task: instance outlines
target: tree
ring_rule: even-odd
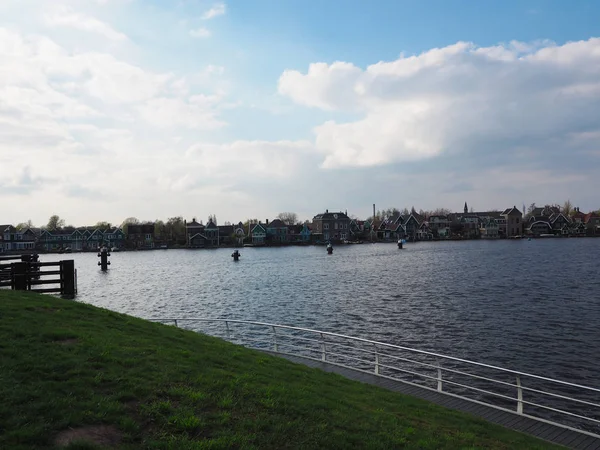
[[[62,219],[57,215],[52,215],[50,218],[46,227],[48,231],[53,231],[57,230],[61,228],[65,225],[65,221]]]
[[[96,228],[102,230],[106,230],[111,228],[111,224],[105,221],[99,221],[95,226]]]
[[[28,229],[33,227],[34,226],[30,218],[28,221],[20,223],[16,226],[16,229],[19,231]]]
[[[536,205],[535,202],[531,204],[530,205],[527,209],[527,211],[525,215],[525,218],[528,218],[532,216],[535,209],[536,209]]]
[[[296,213],[290,212],[283,212],[278,214],[277,218],[281,220],[284,224],[289,225],[294,225],[298,222],[298,217]]]
[[[124,233],[127,234],[128,232],[128,226],[131,224],[137,225],[141,222],[136,218],[134,217],[130,217],[128,218],[127,218],[122,222],[121,227]]]
[[[208,216],[208,219],[207,224],[212,221],[216,226],[217,224],[217,220],[216,215],[212,214]]]
[[[565,215],[568,216],[573,212],[573,208],[572,204],[570,200],[566,200],[563,205],[562,208],[561,212]]]
[[[168,236],[170,240],[183,244],[186,242],[186,225],[184,221],[183,217],[179,216],[168,218],[168,219],[165,225],[165,232],[166,236]]]

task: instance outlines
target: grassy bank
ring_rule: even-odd
[[[223,448],[372,448],[386,449],[499,448],[553,448],[540,441],[431,404],[291,363],[212,338],[172,327],[151,323],[82,304],[39,295],[0,291],[0,448],[21,449],[69,446],[73,448],[95,448],[91,441],[111,447],[128,448],[218,449]]]

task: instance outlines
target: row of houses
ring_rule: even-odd
[[[392,217],[385,218],[375,226],[378,239],[382,240],[399,239],[421,240],[463,238],[471,239],[482,238],[509,238],[527,236],[555,235],[562,236],[600,236],[600,215],[596,213],[581,213],[577,207],[570,215],[565,214],[557,207],[550,207],[536,208],[524,217],[523,213],[515,206],[508,208],[503,211],[469,212],[466,202],[463,213],[454,213],[446,215],[432,215],[428,217],[424,217],[414,212],[407,215],[398,214]]]
[[[466,203],[463,213],[423,216],[413,211],[408,214],[399,214],[371,221],[351,219],[346,212],[332,212],[328,210],[313,217],[312,221],[301,224],[287,225],[277,218],[271,221],[218,225],[211,219],[205,225],[194,218],[189,222],[185,221],[185,243],[181,240],[174,243],[191,248],[208,248],[226,245],[281,245],[352,241],[367,239],[386,241],[405,239],[414,241],[458,238],[465,239],[486,238],[490,239],[548,235],[573,236],[600,236],[600,215],[596,213],[581,213],[577,207],[571,214],[565,214],[555,207],[536,208],[524,217],[522,212],[514,206],[503,211],[469,212]],[[94,251],[103,246],[116,249],[149,249],[174,245],[156,234],[154,224],[128,224],[125,229],[118,227],[99,228],[95,227],[68,227],[52,231],[44,229],[30,228],[18,230],[13,225],[0,225],[0,252],[45,251]]]

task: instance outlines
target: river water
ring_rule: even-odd
[[[403,251],[390,244],[367,244],[336,247],[333,255],[327,255],[324,247],[243,248],[240,262],[232,263],[231,249],[203,250],[164,250],[112,253],[110,270],[105,274],[99,270],[96,253],[40,256],[42,261],[74,258],[78,272],[78,300],[144,318],[171,317],[205,317],[241,319],[291,325],[341,333],[435,352],[600,388],[600,238],[409,243]]]

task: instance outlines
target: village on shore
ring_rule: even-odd
[[[600,236],[600,212],[583,213],[576,207],[552,205],[541,207],[532,204],[525,215],[516,206],[500,211],[474,212],[465,204],[463,212],[456,213],[440,210],[429,213],[395,209],[375,212],[367,221],[350,217],[346,211],[325,211],[314,216],[312,221],[298,222],[295,213],[283,213],[273,220],[249,220],[235,224],[227,223],[218,226],[216,217],[210,216],[206,223],[193,218],[189,222],[180,217],[171,218],[165,223],[161,221],[141,223],[132,217],[119,226],[104,223],[81,227],[65,226],[57,216],[53,216],[47,227],[35,228],[31,223],[0,225],[0,253],[96,251],[103,246],[114,251],[177,248],[203,248],[255,246],[314,245],[331,243],[350,244],[366,242],[381,242],[479,239],[499,239],[531,237],[567,237]]]

